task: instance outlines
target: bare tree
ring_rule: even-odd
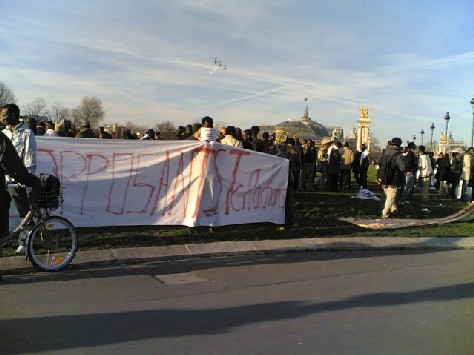
[[[104,118],[105,117],[105,113],[102,107],[102,101],[95,97],[87,97],[87,96],[82,99],[81,105],[71,110],[71,116],[76,127],[80,127],[85,121],[89,121],[92,127],[97,127]]]
[[[50,108],[50,110],[51,120],[55,123],[59,123],[60,121],[69,119],[69,109],[58,102],[54,102]]]
[[[175,125],[170,121],[165,121],[165,122],[157,124],[154,129],[158,132],[160,132],[161,138],[167,140],[171,140],[176,138],[176,133],[177,129]]]
[[[83,125],[83,118],[82,120],[80,105],[79,107],[73,108],[70,109],[70,117],[72,121],[73,125],[76,130],[81,128],[80,127]]]
[[[11,89],[5,84],[2,82],[0,82],[0,107],[4,106],[5,104],[14,103],[16,102],[15,96]]]
[[[47,106],[46,102],[44,98],[38,97],[40,98],[37,98],[32,102],[24,106],[22,110],[22,113],[29,116],[33,116],[37,118],[45,117],[46,116],[48,112],[47,110]]]

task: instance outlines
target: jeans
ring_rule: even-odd
[[[412,199],[413,188],[414,188],[415,177],[413,173],[409,173],[408,175],[405,175],[405,184],[403,192],[402,201],[408,201]]]

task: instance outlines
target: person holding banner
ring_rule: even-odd
[[[286,227],[290,227],[294,226],[294,191],[293,187],[294,181],[294,172],[298,170],[295,155],[291,152],[291,148],[288,143],[288,139],[285,141],[275,142],[275,143],[270,150],[269,154],[277,156],[289,160],[288,179],[287,192],[285,200],[285,227],[281,226],[278,229],[282,230]]]

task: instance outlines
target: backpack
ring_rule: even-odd
[[[45,174],[40,175],[41,188],[39,193],[37,197],[38,206],[42,208],[47,208],[52,210],[57,209],[63,201],[61,189],[61,184],[59,178],[53,175]]]
[[[389,185],[393,184],[393,182],[395,175],[396,171],[395,169],[396,155],[391,157],[390,158],[385,155],[383,155],[379,163],[379,168],[377,174],[377,181],[381,184],[385,185]]]

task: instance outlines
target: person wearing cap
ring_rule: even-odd
[[[418,160],[414,151],[416,148],[415,142],[410,142],[407,147],[406,153],[404,153],[406,165],[405,176],[405,181],[402,195],[401,204],[406,203],[410,203],[414,187],[415,179],[418,169]]]
[[[380,161],[380,170],[384,170],[382,164],[383,160],[392,170],[390,176],[384,181],[379,180],[383,189],[386,198],[382,214],[382,218],[387,218],[392,217],[398,213],[398,206],[397,201],[398,195],[398,191],[402,185],[404,180],[404,173],[406,169],[406,163],[400,148],[402,141],[399,137],[394,137],[386,148],[383,156]]]
[[[433,169],[432,165],[431,160],[424,146],[420,145],[419,147],[420,155],[418,162],[418,166],[419,176],[421,183],[420,189],[421,193],[422,201],[427,202],[429,198],[430,179],[433,174]]]

